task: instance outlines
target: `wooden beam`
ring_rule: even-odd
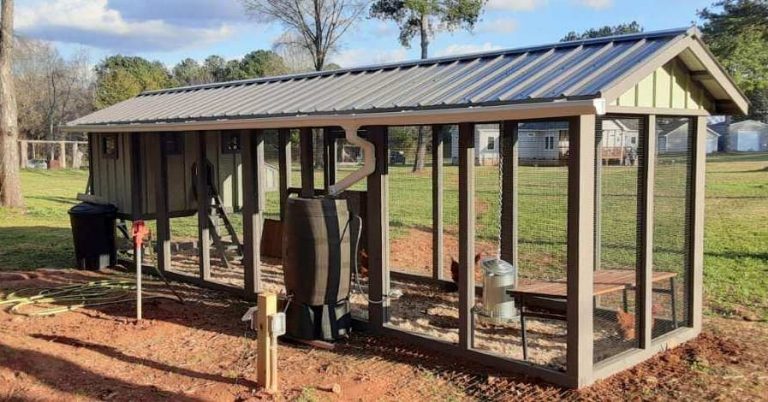
[[[595,133],[596,119],[595,115],[582,115],[569,119],[569,137],[570,150],[568,184],[568,220],[567,231],[568,235],[567,256],[568,260],[567,285],[567,374],[574,385],[581,386],[592,382],[593,358],[593,291],[595,200]]]
[[[690,263],[688,279],[683,281],[687,293],[688,315],[688,323],[698,332],[702,330],[703,296],[704,235],[705,189],[705,175],[707,128],[707,120],[704,116],[691,119],[694,126],[693,135],[693,156],[692,165],[693,175],[688,197],[691,203],[690,230],[690,243],[689,258]]]
[[[503,121],[501,125],[501,133],[497,147],[501,147],[502,179],[502,196],[500,242],[501,259],[518,267],[518,195],[519,181],[518,177],[519,165],[518,121]]]
[[[163,133],[156,133],[151,151],[158,167],[158,172],[155,181],[155,203],[157,234],[157,266],[160,271],[164,272],[171,268],[171,238],[169,213],[167,149],[165,145]]]
[[[260,130],[249,130],[241,134],[242,144],[243,198],[243,243],[244,291],[246,295],[254,295],[261,292],[261,243],[264,202],[264,179],[263,175],[264,167],[264,133]]]
[[[389,293],[389,231],[388,192],[389,188],[388,175],[388,137],[387,128],[383,126],[367,127],[367,139],[375,146],[376,170],[367,177],[367,199],[368,231],[367,235],[368,241],[367,249],[369,257],[369,298],[374,301],[381,301],[381,303],[368,303],[369,320],[372,330],[376,332],[380,331],[388,317],[389,300],[383,297]]]
[[[640,193],[639,216],[641,216],[638,246],[640,250],[637,274],[637,317],[640,317],[638,333],[639,347],[646,350],[651,347],[653,319],[652,305],[653,301],[652,283],[653,265],[653,232],[654,210],[654,192],[657,138],[656,137],[656,115],[648,115],[643,118],[641,124],[642,128],[640,142],[642,148],[640,166]]]
[[[314,194],[314,167],[313,140],[312,129],[308,127],[300,128],[300,138],[299,142],[300,150],[301,178],[301,197],[312,197]]]
[[[198,218],[198,239],[199,275],[201,280],[210,280],[210,255],[211,241],[209,223],[209,216],[211,205],[211,199],[209,195],[209,184],[207,178],[206,132],[199,130],[196,134],[198,137],[198,148],[196,164],[197,168],[196,186],[197,190]]]
[[[324,188],[327,193],[330,186],[336,183],[337,167],[336,161],[337,143],[337,131],[332,127],[323,127],[324,150],[323,154],[324,158]]]
[[[258,296],[258,303],[259,308],[255,316],[257,325],[252,325],[257,332],[257,383],[261,386],[265,388],[267,392],[273,392],[277,391],[277,371],[275,351],[272,347],[272,333],[269,323],[270,317],[274,315],[277,311],[277,296],[274,294],[263,294]]]
[[[142,168],[141,145],[141,135],[131,134],[127,134],[131,137],[129,139],[131,159],[131,163],[130,167],[131,171],[131,214],[133,222],[142,218],[144,194],[142,184]]]
[[[475,227],[475,176],[474,172],[475,164],[475,127],[473,123],[459,123],[459,150],[459,284],[459,345],[462,349],[467,350],[473,348],[473,336],[472,309],[474,302],[474,285]]]
[[[443,280],[445,276],[444,271],[444,226],[443,222],[444,208],[444,197],[443,192],[444,188],[443,143],[443,138],[444,130],[448,130],[449,126],[434,125],[432,128],[432,220],[433,236],[432,240],[433,252],[433,265],[432,269],[433,273],[432,277],[437,280]]]
[[[285,215],[285,211],[288,195],[288,190],[291,186],[292,165],[291,156],[291,133],[290,129],[282,128],[278,130],[278,133],[279,183],[280,209],[280,217],[281,221],[284,220]]]

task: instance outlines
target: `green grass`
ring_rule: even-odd
[[[708,159],[707,170],[705,246],[705,282],[707,303],[711,310],[725,315],[747,311],[768,319],[768,154],[717,155]],[[71,267],[72,249],[67,209],[75,203],[74,195],[85,188],[87,172],[64,170],[54,171],[26,170],[21,173],[27,211],[0,210],[0,270],[31,269],[42,267]],[[567,169],[560,167],[520,167],[520,267],[522,275],[563,276],[565,264]],[[635,238],[637,171],[633,168],[611,167],[603,169],[602,230],[601,264],[605,267],[633,266],[635,259]],[[681,163],[660,165],[657,171],[654,237],[656,241],[654,262],[657,269],[680,270],[684,256],[684,172]],[[414,175],[407,166],[391,166],[390,171],[390,225],[393,238],[403,236],[409,229],[431,229],[431,186],[429,170]],[[477,242],[495,243],[498,237],[499,191],[497,167],[476,167]],[[458,169],[447,166],[444,179],[445,224],[447,235],[455,236],[458,220]],[[172,219],[172,235],[195,237],[197,230],[195,217]],[[266,204],[268,214],[277,215],[279,202],[276,193],[267,193]],[[353,168],[341,168],[337,177],[343,178]],[[241,225],[239,216],[235,214],[233,219],[237,227]],[[317,187],[322,184],[322,175],[316,174]],[[297,187],[299,174],[295,173],[293,185]],[[364,182],[354,188],[365,189]]]

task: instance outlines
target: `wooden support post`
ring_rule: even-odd
[[[695,331],[700,332],[702,328],[703,298],[704,236],[705,188],[705,173],[707,130],[707,116],[690,118],[695,128],[691,132],[694,136],[693,140],[692,181],[688,198],[690,203],[691,213],[689,217],[690,221],[689,261],[688,274],[683,283],[686,294],[686,300],[689,307],[687,313],[687,321]]]
[[[20,150],[20,156],[19,160],[20,164],[20,168],[23,169],[27,167],[26,165],[28,158],[28,144],[26,140],[22,140],[19,142]]]
[[[79,154],[78,147],[78,142],[71,143],[72,166],[73,169],[79,169],[81,166],[81,161],[78,155]]]
[[[369,303],[368,307],[369,317],[369,323],[373,331],[380,331],[388,318],[389,300],[383,297],[389,293],[389,231],[388,192],[389,188],[387,151],[388,141],[387,128],[383,126],[375,126],[367,128],[367,140],[375,145],[376,170],[367,177],[368,244],[367,246],[369,258],[369,299],[376,301],[384,301],[380,303]]]
[[[519,269],[518,264],[518,194],[519,182],[518,178],[519,164],[518,121],[503,121],[501,125],[500,143],[502,170],[502,196],[500,242],[500,258],[512,264]]]
[[[152,152],[159,170],[155,180],[155,190],[157,238],[157,266],[160,272],[166,272],[171,266],[171,239],[169,213],[167,149],[164,139],[164,133],[157,133],[151,151]]]
[[[278,130],[278,136],[279,182],[280,210],[280,217],[281,221],[284,220],[285,215],[285,211],[288,195],[288,189],[291,185],[292,165],[291,156],[291,133],[290,129],[282,128]]]
[[[276,341],[273,337],[269,323],[270,317],[274,315],[277,311],[277,298],[275,294],[270,293],[268,294],[259,294],[257,302],[258,308],[256,324],[257,338],[257,382],[260,386],[264,387],[267,392],[277,392],[277,372],[276,357],[277,349]]]
[[[59,156],[60,168],[63,168],[62,169],[67,167],[66,160],[66,142],[60,140],[59,145]]]
[[[211,202],[209,184],[207,178],[206,134],[204,131],[198,131],[198,151],[196,164],[197,166],[197,176],[196,180],[198,212],[198,246],[199,268],[199,276],[201,280],[210,280],[210,255],[211,241],[209,223],[209,217],[211,206]]]
[[[582,115],[569,119],[569,139],[570,149],[568,183],[567,268],[567,373],[572,386],[579,387],[589,384],[593,377],[593,287],[595,200],[595,133],[596,115]]]
[[[324,188],[327,193],[330,186],[336,183],[337,164],[336,163],[337,141],[337,131],[332,127],[326,127],[323,129],[324,149]]]
[[[654,193],[656,153],[656,115],[648,115],[643,118],[640,142],[642,149],[640,167],[640,215],[642,219],[640,223],[640,240],[637,245],[640,249],[637,276],[637,313],[639,328],[639,348],[647,349],[651,347],[653,320],[652,304],[653,298],[653,283],[652,279],[653,269],[653,239]]]
[[[444,226],[443,222],[444,208],[443,191],[444,187],[443,144],[443,135],[448,126],[434,125],[432,128],[432,218],[433,236],[432,240],[433,250],[433,278],[437,280],[443,280],[445,276],[444,271]]]
[[[306,127],[300,129],[300,153],[301,175],[301,197],[312,197],[314,194],[314,166],[313,143],[313,133],[311,128]]]
[[[473,347],[473,325],[472,308],[474,303],[475,289],[475,280],[474,276],[475,266],[474,260],[475,252],[475,179],[475,127],[473,123],[460,123],[459,128],[459,137],[458,141],[459,151],[459,268],[459,345],[464,351]]]
[[[246,297],[252,297],[261,292],[261,252],[260,248],[261,242],[264,205],[264,147],[264,131],[250,130],[242,133],[242,139],[243,201],[243,232],[244,240],[243,244],[244,252],[244,291]]]

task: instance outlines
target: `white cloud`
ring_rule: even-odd
[[[117,51],[131,52],[138,51],[168,51],[186,48],[203,46],[223,40],[231,35],[232,29],[228,24],[222,23],[212,27],[196,27],[175,25],[161,19],[148,19],[124,18],[120,11],[111,8],[107,0],[46,0],[34,4],[24,3],[18,8],[15,20],[17,30],[20,34],[40,39],[80,44]]]
[[[519,25],[516,19],[512,18],[497,18],[491,20],[483,21],[479,24],[478,31],[492,33],[505,34],[514,32],[518,29]]]
[[[501,46],[491,44],[490,42],[486,42],[482,44],[457,44],[451,45],[441,50],[436,53],[437,56],[446,56],[459,55],[483,52],[491,51],[501,49]]]
[[[613,0],[576,0],[577,3],[583,6],[597,10],[602,10],[611,7],[613,4]]]
[[[492,10],[507,11],[531,11],[547,5],[548,0],[489,0],[487,7]]]
[[[331,57],[331,61],[339,65],[344,68],[378,64],[390,63],[402,61],[408,59],[408,54],[406,49],[402,48],[390,50],[383,50],[363,48],[356,48],[343,50],[335,54]]]

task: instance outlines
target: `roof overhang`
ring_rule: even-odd
[[[510,120],[529,120],[565,117],[590,114],[603,115],[606,111],[606,103],[604,99],[570,100],[462,108],[355,114],[339,114],[305,115],[253,118],[181,121],[177,122],[149,122],[145,123],[61,126],[61,130],[67,132],[148,132],[193,131],[249,129],[267,129],[335,126],[355,126],[359,127],[380,125],[393,126],[413,125],[454,124],[468,122],[480,123]]]
[[[638,82],[651,74],[656,70],[675,58],[679,58],[691,72],[691,76],[706,89],[715,101],[715,110],[710,111],[714,114],[724,114],[728,115],[739,114],[744,115],[748,114],[749,101],[702,41],[700,30],[691,27],[686,35],[668,44],[650,60],[642,65],[617,79],[601,92],[602,97],[610,103],[632,88]]]

